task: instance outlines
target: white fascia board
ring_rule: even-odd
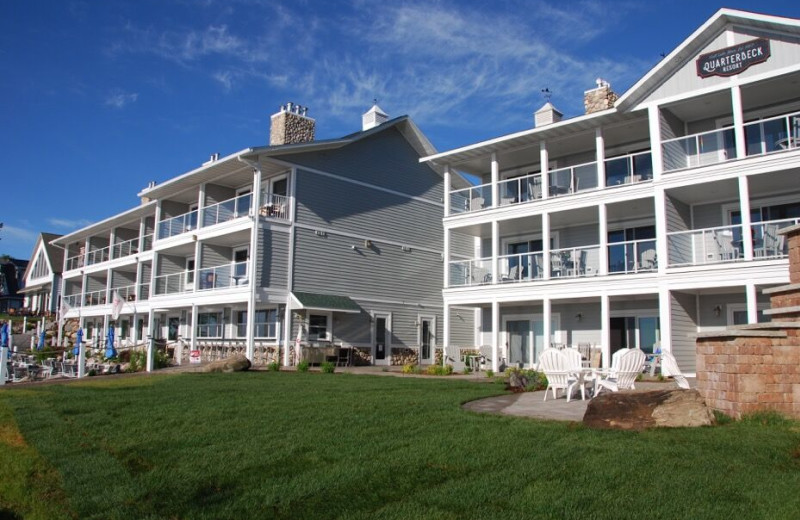
[[[62,236],[49,243],[61,248],[78,237],[83,236],[88,236],[97,230],[108,229],[112,223],[126,220],[139,213],[143,215],[148,212],[144,210],[155,210],[156,201],[152,201],[135,207],[107,218],[101,221],[92,224],[68,234]]]
[[[145,188],[136,195],[140,197],[145,196],[149,196],[149,193],[157,189],[160,190],[187,178],[211,168],[231,160],[236,159],[240,156],[248,153],[252,151],[252,148],[247,148],[228,155],[213,162],[206,164],[170,179],[151,188]]]

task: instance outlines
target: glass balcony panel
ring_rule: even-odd
[[[595,245],[570,248],[566,248],[551,250],[550,255],[550,259],[551,279],[564,278],[572,278],[592,276],[596,276],[599,272],[599,259],[600,247]]]
[[[664,168],[666,172],[688,168],[697,167],[724,162],[736,158],[735,141],[733,127],[709,132],[700,133],[665,141],[662,145],[664,164]]]
[[[673,267],[731,262],[743,259],[741,236],[741,225],[719,227],[668,233],[667,237],[668,255],[668,265]]]
[[[608,270],[609,274],[626,274],[642,272],[649,272],[657,270],[658,265],[656,251],[656,240],[637,240],[614,243],[608,246]]]
[[[491,258],[483,258],[479,259],[449,261],[449,286],[454,287],[478,285],[487,283],[491,283]]]
[[[452,191],[450,195],[451,214],[456,214],[481,210],[492,206],[492,195],[491,184],[484,184],[463,189]]]

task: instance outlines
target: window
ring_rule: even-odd
[[[92,322],[87,322],[86,325],[86,334],[85,339],[92,339],[94,334],[94,323]]]
[[[197,332],[197,336],[201,338],[220,338],[222,335],[222,328],[221,317],[219,313],[198,313]]]
[[[120,339],[127,339],[129,336],[129,331],[130,327],[129,320],[125,319],[127,320],[122,320],[120,326],[120,333],[119,335]]]
[[[655,268],[655,256],[656,246],[654,225],[649,225],[608,231],[608,273],[618,273],[635,272],[639,270],[651,270]]]
[[[279,328],[278,309],[266,309],[264,310],[257,310],[255,314],[255,332],[254,337],[261,339],[280,339],[278,334]],[[239,311],[237,314],[237,337],[246,337],[247,317],[247,311]]]
[[[233,280],[235,285],[245,284],[247,281],[247,271],[248,249],[246,248],[234,250]]]
[[[195,263],[195,259],[192,257],[186,259],[186,284],[187,288],[192,288],[194,281]]]
[[[250,187],[237,190],[236,194],[235,205],[235,212],[234,210],[236,216],[246,216],[249,212],[251,205],[252,200],[251,189]]]
[[[731,325],[744,325],[748,324],[748,314],[746,304],[727,304],[728,323]],[[770,322],[770,317],[764,314],[764,310],[769,308],[769,304],[765,303],[759,303],[757,306],[757,319],[758,323]]]
[[[326,315],[311,314],[309,317],[309,326],[308,328],[309,340],[329,340],[328,329],[328,316]]]

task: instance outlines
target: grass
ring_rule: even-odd
[[[768,417],[710,428],[628,432],[591,430],[575,424],[468,413],[459,408],[462,402],[499,392],[497,386],[467,382],[338,374],[260,372],[228,374],[189,374],[95,380],[0,391],[0,518],[311,518],[315,519],[596,518],[738,518],[795,518],[800,505],[800,425]]]

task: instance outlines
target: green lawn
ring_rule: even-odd
[[[460,403],[499,392],[496,385],[414,378],[260,372],[229,374],[191,374],[95,379],[77,383],[0,391],[0,518],[301,518],[305,519],[452,518],[700,519],[797,518],[800,502],[800,425],[789,422],[741,422],[710,428],[648,431],[643,433],[588,430],[579,425],[462,412]]]

